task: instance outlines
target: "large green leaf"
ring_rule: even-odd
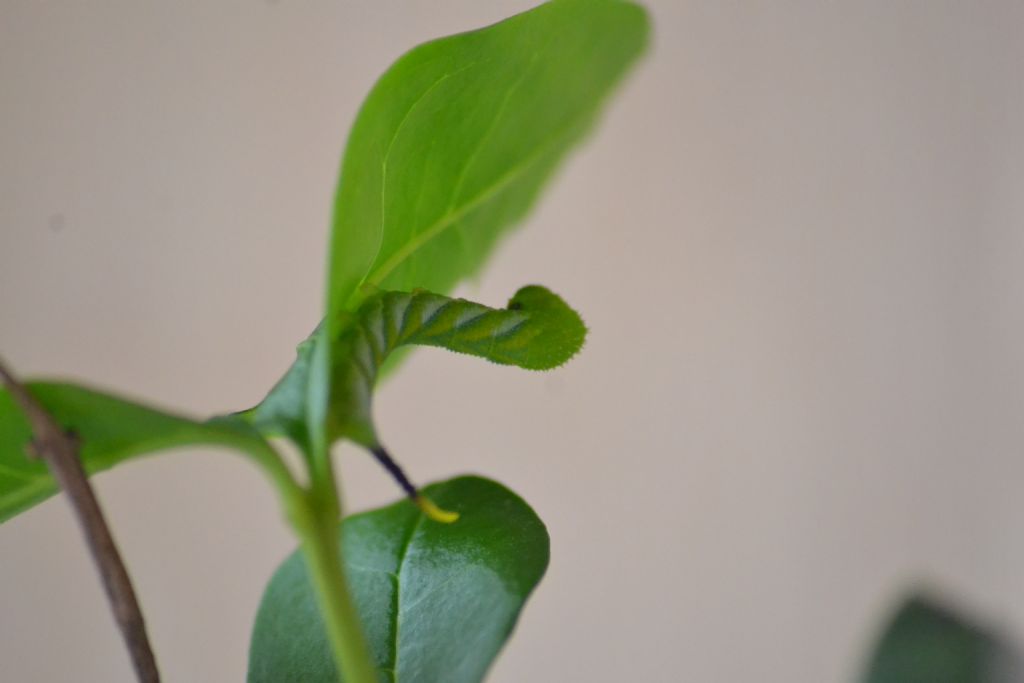
[[[548,563],[549,540],[543,523],[523,500],[496,482],[476,477],[461,477],[425,488],[425,493],[445,507],[460,512],[459,521],[449,525],[428,521],[412,503],[405,501],[345,519],[341,529],[343,559],[381,680],[396,683],[474,683],[480,681],[512,629],[525,600],[542,576]],[[302,556],[297,553],[288,558],[271,579],[259,609],[250,646],[249,683],[335,683],[338,678]]]
[[[168,414],[109,395],[69,384],[35,382],[28,385],[29,391],[60,424],[77,435],[81,443],[81,457],[87,473],[94,474],[136,455],[172,447],[204,444],[226,446],[242,450],[260,459],[272,457],[264,441],[241,421],[226,419],[203,423]],[[32,437],[30,425],[7,390],[0,390],[0,523],[50,496],[58,490],[44,463],[28,456],[27,449]]]
[[[914,597],[904,603],[886,627],[877,645],[863,680],[867,683],[1007,683],[1024,680],[1024,668],[1018,655],[994,632],[978,625],[925,598]]]
[[[325,431],[331,411],[330,376],[349,359],[331,359],[332,344],[367,297],[382,289],[408,292],[418,289],[444,294],[480,267],[503,232],[525,214],[555,167],[593,124],[605,99],[646,47],[649,25],[644,9],[623,0],[556,0],[489,27],[429,42],[406,53],[377,82],[361,108],[348,139],[335,200],[325,323],[301,350],[298,361],[264,401],[262,426],[290,436],[306,451],[324,457],[331,436]]]
[[[364,102],[349,136],[335,201],[329,277],[328,311],[355,310],[366,294],[359,286],[364,281],[384,289],[408,291],[418,287],[442,294],[479,268],[503,231],[524,215],[556,165],[593,123],[602,103],[646,46],[648,30],[647,14],[638,6],[618,0],[556,0],[486,28],[429,42],[406,53],[381,77]]]

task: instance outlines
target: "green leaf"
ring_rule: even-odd
[[[865,683],[1007,683],[1024,680],[1024,671],[1017,653],[992,631],[973,623],[925,598],[913,597],[904,603],[887,626],[877,645],[864,679]]]
[[[543,523],[523,500],[496,482],[476,477],[462,477],[427,487],[424,492],[444,506],[460,513],[459,521],[449,525],[428,521],[409,500],[346,518],[341,530],[343,560],[381,681],[396,683],[474,683],[481,680],[514,626],[524,602],[543,575],[548,562],[549,540]],[[250,647],[248,683],[335,683],[338,679],[302,555],[295,553],[284,562],[270,581],[258,611]]]
[[[648,18],[640,7],[620,0],[556,0],[488,27],[425,43],[402,56],[379,80],[363,104],[349,137],[335,200],[327,311],[356,310],[366,294],[359,286],[363,281],[383,289],[409,291],[419,287],[443,294],[480,267],[502,233],[525,214],[555,167],[593,124],[603,102],[647,45]]]
[[[351,131],[342,164],[335,201],[329,263],[326,316],[322,334],[313,337],[295,367],[267,398],[276,417],[262,421],[263,426],[288,435],[316,460],[326,458],[331,391],[328,380],[338,366],[330,357],[331,340],[338,338],[346,321],[343,313],[355,313],[366,298],[379,289],[409,292],[420,288],[443,294],[480,268],[501,235],[526,213],[556,166],[592,126],[608,96],[646,47],[649,27],[645,10],[624,0],[556,0],[492,26],[426,43],[405,54],[381,77],[364,102]]]
[[[239,449],[252,455],[258,460],[273,457],[267,445],[253,430],[240,421],[227,418],[207,423],[200,423],[182,417],[171,415],[109,395],[70,384],[34,382],[26,385],[30,392],[63,427],[74,432],[80,438],[82,462],[88,474],[94,474],[137,455],[167,448],[192,445],[220,445]],[[55,494],[57,488],[44,463],[28,456],[28,449],[32,436],[29,423],[7,390],[0,390],[0,523]]]

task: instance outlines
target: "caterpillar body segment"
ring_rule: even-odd
[[[581,348],[587,330],[577,313],[555,294],[540,286],[528,286],[518,290],[505,309],[495,309],[461,299],[455,299],[423,291],[405,292],[380,292],[368,299],[346,325],[332,347],[334,370],[331,383],[330,424],[332,438],[346,437],[371,449],[380,446],[371,417],[372,391],[381,365],[391,352],[405,344],[433,346],[484,358],[496,363],[534,370],[547,370],[562,365]]]

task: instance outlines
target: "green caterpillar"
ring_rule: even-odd
[[[369,449],[427,515],[440,521],[454,521],[453,515],[437,509],[417,491],[380,442],[372,418],[372,393],[380,368],[390,353],[404,345],[429,345],[484,358],[496,363],[543,371],[561,366],[579,351],[585,339],[586,328],[578,314],[554,293],[541,286],[526,286],[515,293],[505,309],[495,309],[462,299],[454,299],[425,291],[403,292],[378,292],[370,296],[354,314],[347,313],[331,346],[332,370],[327,431],[332,439],[347,438]],[[295,392],[304,392],[317,333],[299,347],[299,359],[260,405],[244,413],[262,433],[288,436],[302,445],[306,437],[304,415],[293,407],[302,403],[293,399]]]

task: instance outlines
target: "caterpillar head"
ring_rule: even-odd
[[[573,357],[582,347],[588,330],[578,313],[561,298],[543,286],[529,285],[518,290],[508,303],[507,310],[520,311],[530,314],[528,320],[515,335],[522,341],[519,357],[514,364],[528,369],[545,370],[560,366]]]

